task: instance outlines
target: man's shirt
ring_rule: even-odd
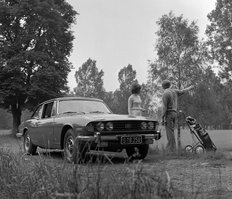
[[[162,97],[163,107],[163,116],[166,115],[167,111],[177,111],[177,109],[178,103],[177,105],[178,96],[183,94],[184,92],[184,91],[176,89],[166,88],[168,89],[165,89]]]

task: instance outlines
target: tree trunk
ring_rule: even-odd
[[[13,118],[13,126],[12,131],[13,135],[16,135],[17,131],[18,133],[18,128],[21,122],[21,117],[22,111],[20,106],[18,105],[12,105],[11,110]]]
[[[181,139],[181,135],[180,122],[180,118],[178,115],[177,120],[177,136],[178,150],[180,152],[182,148]],[[179,112],[178,113],[179,115]]]
[[[182,147],[181,144],[181,137],[180,122],[180,111],[179,113],[180,109],[180,99],[177,100],[179,101],[177,107],[178,105],[177,110],[177,139],[178,151],[180,152]],[[180,91],[181,87],[181,84],[180,79],[181,75],[180,64],[178,68],[179,69],[179,73],[178,84],[178,88]]]

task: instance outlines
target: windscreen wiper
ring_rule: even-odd
[[[68,111],[60,113],[63,114],[68,114],[72,113],[81,114],[85,114],[85,112],[79,112],[71,111]]]
[[[91,111],[88,113],[104,113],[106,112],[98,111]]]

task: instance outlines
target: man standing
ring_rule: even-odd
[[[164,92],[162,98],[163,105],[162,120],[162,124],[166,126],[165,127],[167,138],[168,143],[167,144],[167,152],[175,152],[176,148],[175,134],[174,133],[175,126],[177,115],[178,100],[178,96],[179,96],[190,90],[194,88],[194,86],[191,86],[186,88],[182,90],[171,88],[171,84],[170,81],[166,80],[165,79],[162,83],[162,87],[164,90]]]

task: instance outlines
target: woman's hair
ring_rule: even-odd
[[[164,80],[162,83],[162,88],[165,89],[169,88],[171,86],[171,82],[168,80]]]
[[[131,89],[131,93],[134,94],[139,94],[141,89],[141,86],[137,83],[133,83]]]

